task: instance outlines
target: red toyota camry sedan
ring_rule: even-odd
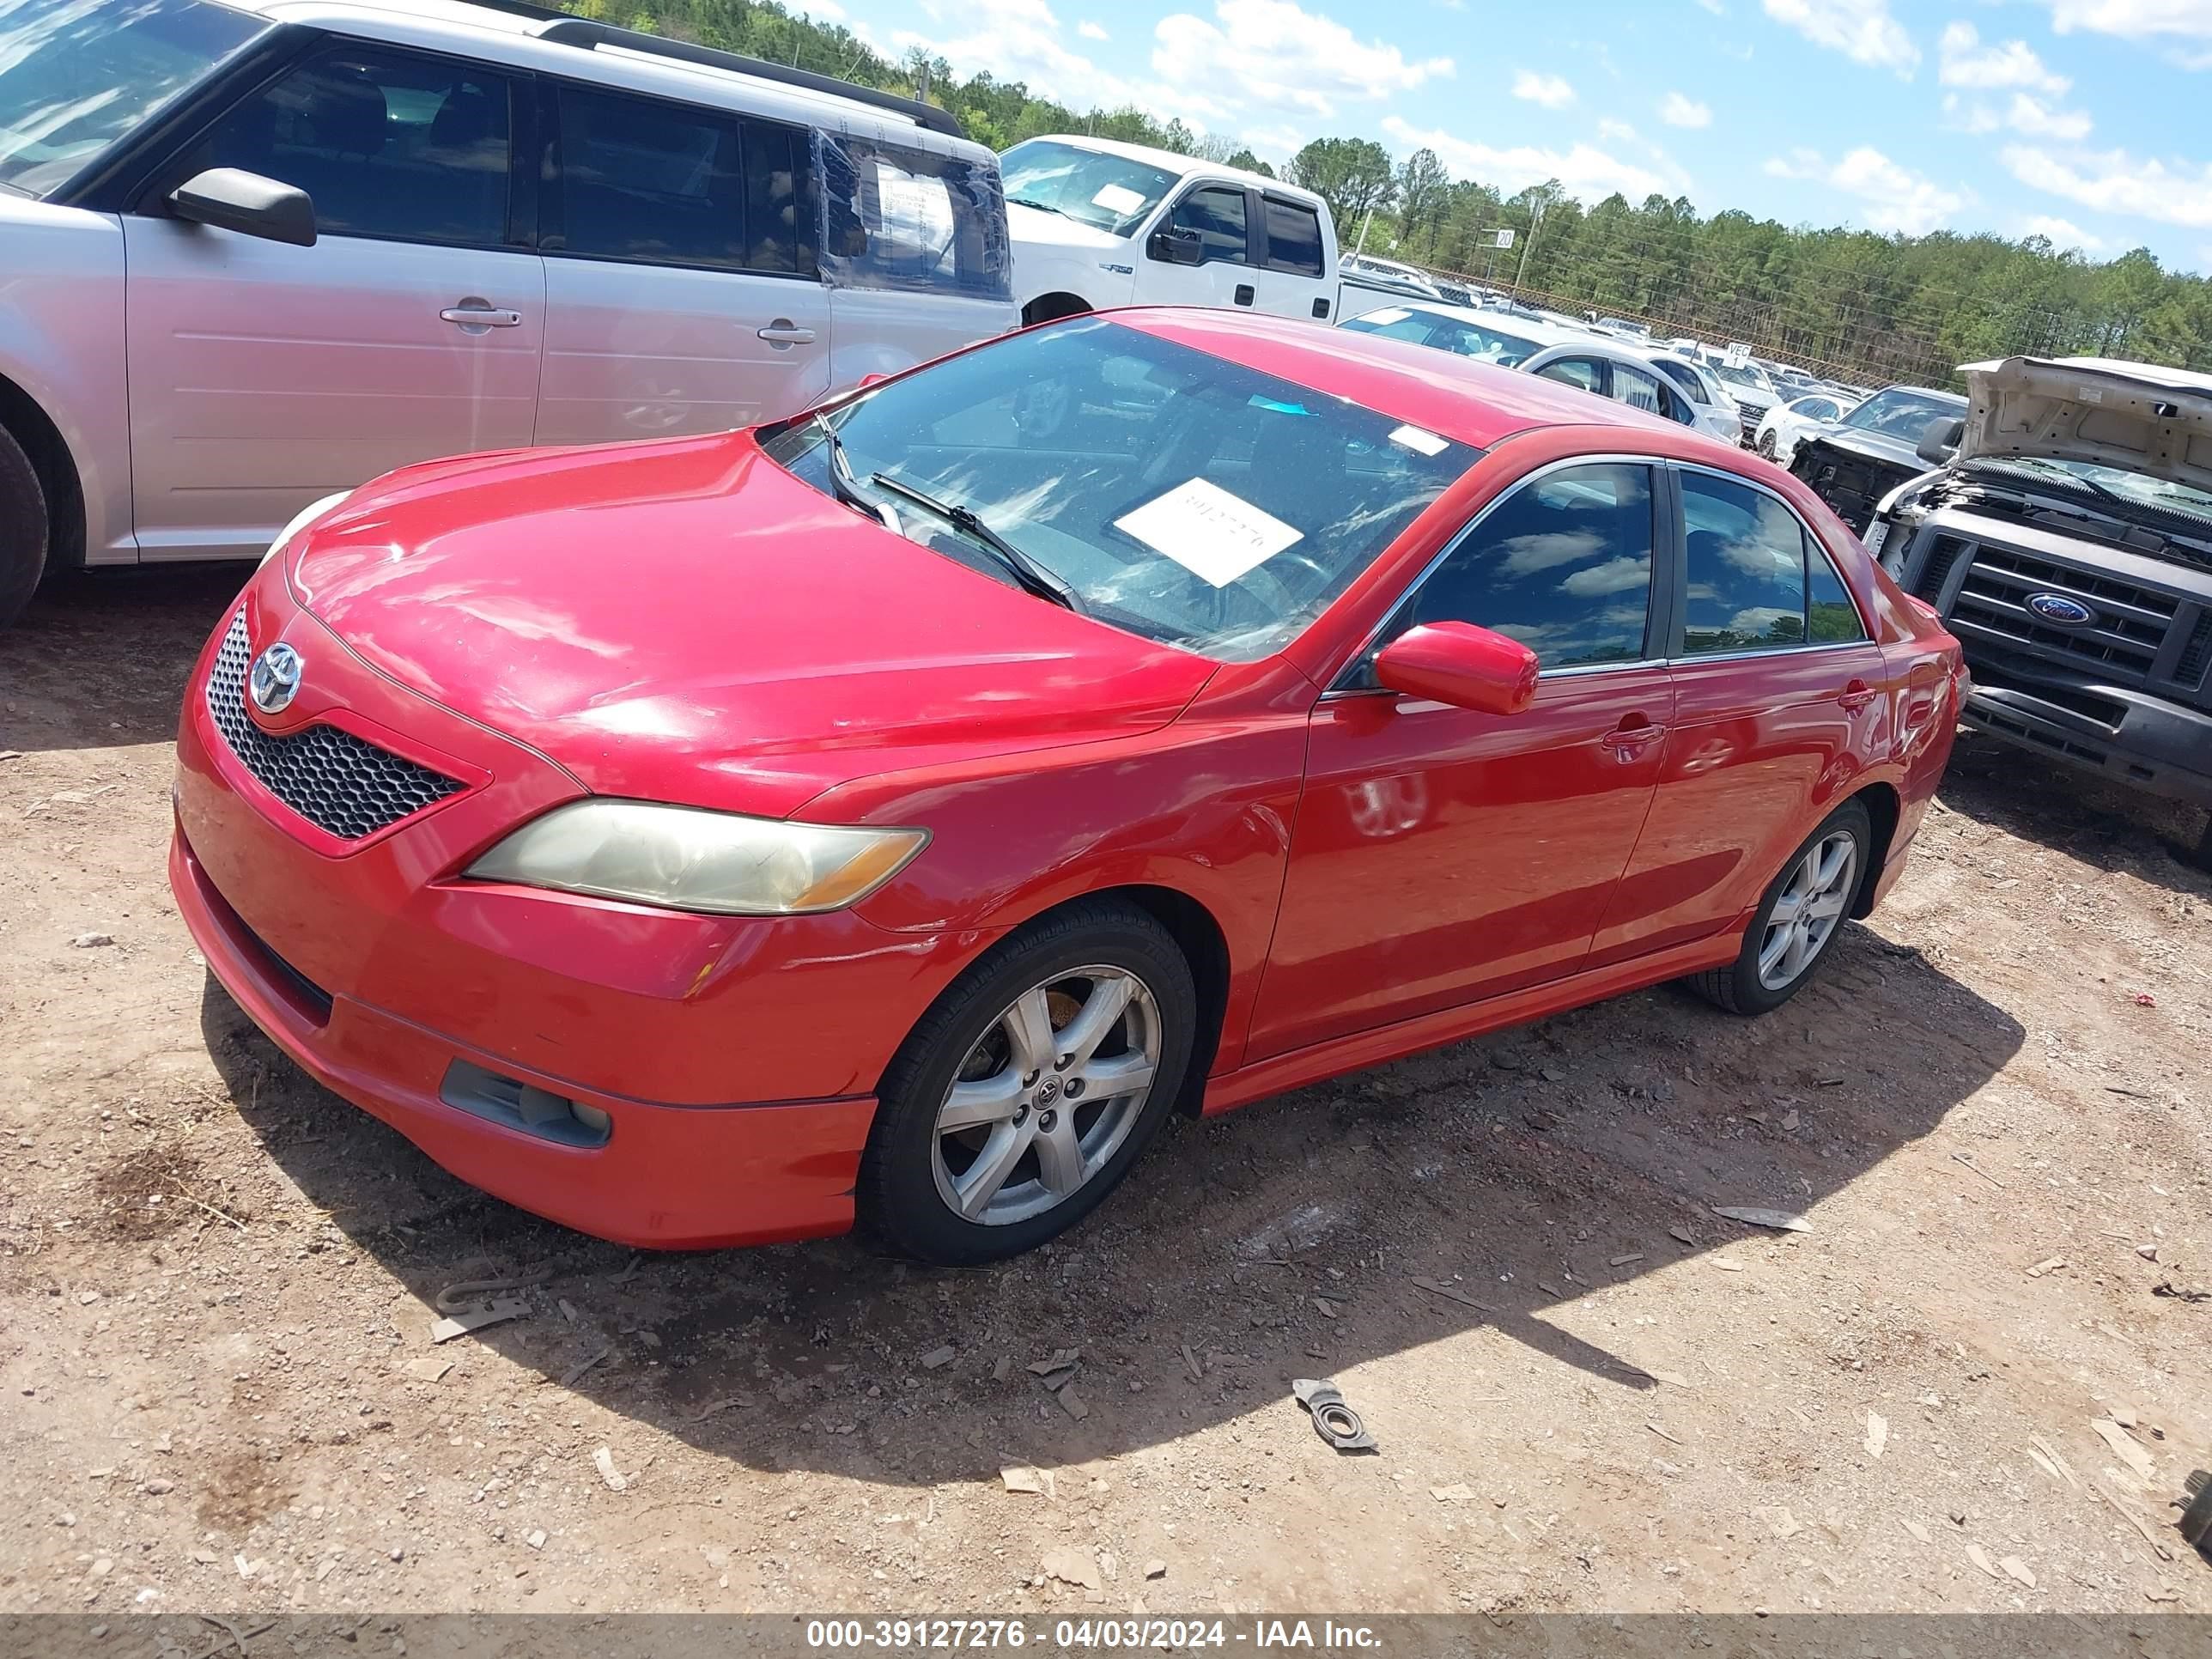
[[[287,532],[202,653],[182,717],[171,880],[211,969],[250,1016],[304,1068],[478,1187],[576,1229],[640,1246],[697,1247],[826,1235],[861,1220],[916,1257],[972,1263],[1027,1249],[1077,1222],[1127,1175],[1170,1112],[1219,1112],[1315,1079],[1666,980],[1747,1014],[1780,1005],[1893,882],[1948,757],[1964,671],[1957,642],[1893,586],[1808,489],[1757,459],[1584,392],[1388,340],[1243,315],[1163,309],[1076,319],[991,341],[787,422],[714,437],[439,462],[391,474]]]

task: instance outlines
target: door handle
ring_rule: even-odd
[[[1233,296],[1235,303],[1239,306],[1249,307],[1254,304],[1255,296],[1255,287],[1250,284],[1239,284],[1235,287]]]
[[[1878,696],[1877,690],[1862,678],[1853,678],[1839,693],[1837,700],[1846,712],[1856,713],[1871,704]]]
[[[1632,712],[1623,716],[1620,721],[1604,736],[1602,742],[1617,751],[1620,759],[1628,760],[1636,757],[1650,744],[1664,736],[1668,728],[1639,712]]]
[[[488,329],[519,326],[523,320],[521,313],[510,309],[495,308],[481,301],[465,302],[460,305],[442,308],[439,313],[441,319],[475,332],[481,332]]]
[[[757,330],[757,337],[772,343],[779,349],[787,349],[792,345],[813,343],[817,337],[814,329],[795,325],[788,318],[777,318],[768,325]]]

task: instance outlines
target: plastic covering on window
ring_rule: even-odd
[[[995,160],[975,161],[866,137],[834,136],[817,131],[817,176],[822,179],[819,262],[822,276],[830,286],[937,292],[1010,302],[1012,262],[1002,185]]]

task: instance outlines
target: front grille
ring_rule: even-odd
[[[316,726],[281,737],[261,730],[248,711],[244,691],[252,659],[245,614],[241,609],[230,624],[207,682],[207,708],[226,744],[257,781],[299,816],[339,839],[359,840],[462,789],[464,785],[331,726]]]
[[[1946,583],[1961,556],[1968,551],[1972,544],[1955,537],[1942,536],[1936,539],[1923,569],[1914,582],[1912,590],[1917,596],[1932,603],[1938,603]]]
[[[2212,664],[2212,607],[2200,612],[2195,629],[2179,660],[2175,672],[2175,679],[2185,686],[2195,684],[2203,677],[2209,664]]]
[[[2129,581],[1997,546],[1979,545],[1955,602],[1952,621],[1974,631],[2040,648],[2046,653],[2099,665],[2130,682],[2145,681],[2179,605],[2176,598]],[[2094,623],[2064,629],[2043,623],[2026,606],[2028,595],[2050,592],[2075,599],[2095,612]]]

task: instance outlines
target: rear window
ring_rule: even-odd
[[[36,196],[61,185],[138,126],[169,100],[187,89],[266,30],[262,18],[204,0],[17,0],[0,6],[0,183]]]
[[[1004,196],[995,161],[953,156],[878,140],[817,135],[824,199],[820,264],[823,278],[836,286],[938,291],[1001,301],[1012,299],[1011,262]]]

